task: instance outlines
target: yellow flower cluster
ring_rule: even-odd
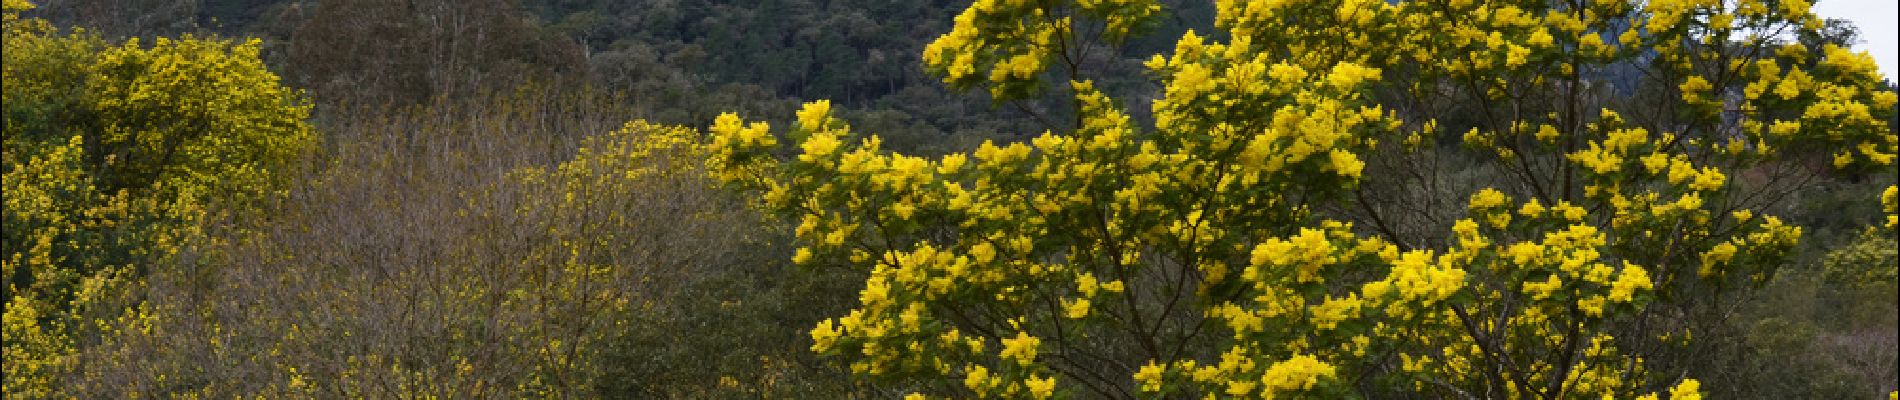
[[[1364,87],[1379,79],[1380,70],[1350,63],[1335,64],[1320,74],[1293,62],[1274,61],[1274,54],[1254,44],[1248,36],[1238,36],[1228,44],[1210,44],[1190,31],[1178,41],[1172,57],[1155,56],[1146,65],[1167,80],[1163,98],[1153,103],[1157,140],[1160,145],[1179,148],[1186,154],[1239,152],[1240,172],[1231,179],[1240,183],[1281,180],[1288,176],[1331,175],[1349,181],[1358,179],[1365,165],[1356,153],[1371,145],[1368,135],[1397,128],[1399,121],[1380,108],[1355,106]]]
[[[1277,394],[1294,393],[1305,390],[1310,390],[1322,379],[1328,379],[1335,378],[1335,368],[1310,356],[1304,355],[1297,355],[1290,359],[1275,363],[1262,374],[1263,394],[1267,397],[1273,397]]]
[[[1586,212],[1580,208],[1561,203],[1554,209],[1564,209],[1562,213],[1546,213],[1538,201],[1532,200],[1519,207],[1519,213],[1531,220],[1523,221],[1529,226],[1565,226],[1561,229],[1546,232],[1540,241],[1499,244],[1498,264],[1490,270],[1522,275],[1524,283],[1522,291],[1537,300],[1545,300],[1562,291],[1560,298],[1579,299],[1583,310],[1591,316],[1602,316],[1604,305],[1632,303],[1653,287],[1648,271],[1625,260],[1619,269],[1599,260],[1605,256],[1600,249],[1607,243],[1607,235],[1591,225],[1574,224],[1581,219],[1567,214]],[[1478,200],[1473,200],[1474,216],[1510,212],[1508,207],[1477,208]]]
[[[1099,21],[1099,38],[1118,42],[1160,10],[1159,5],[1148,1],[1126,0],[1096,0],[1062,1],[1055,4],[1014,0],[979,0],[954,18],[952,30],[927,45],[923,52],[923,63],[927,71],[942,77],[945,83],[960,89],[986,85],[992,96],[998,100],[1024,97],[1033,93],[1040,83],[1039,76],[1055,62],[1081,57],[1077,40],[1088,39],[1073,36],[1074,17],[1085,16]]]
[[[1699,400],[1703,398],[1699,381],[1692,379],[1685,379],[1669,389],[1667,400]],[[1659,400],[1659,395],[1652,393],[1637,397],[1638,400]]]
[[[1883,211],[1887,214],[1885,225],[1890,230],[1900,229],[1900,186],[1895,186],[1891,185],[1881,194],[1881,202],[1883,206]]]
[[[710,151],[708,163],[709,170],[713,172],[716,178],[727,181],[750,181],[758,179],[756,168],[747,168],[754,165],[763,152],[777,144],[776,137],[771,134],[768,123],[757,122],[747,125],[736,114],[726,113],[719,116],[710,128],[711,142],[707,147]]]

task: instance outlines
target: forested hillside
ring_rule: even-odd
[[[4,0],[4,325],[4,392],[8,398],[992,398],[1894,398],[1900,389],[1900,169],[1900,99],[1846,22],[1813,13],[1807,0],[1261,0],[756,0]]]

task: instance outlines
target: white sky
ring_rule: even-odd
[[[1850,20],[1860,31],[1860,42],[1854,45],[1855,50],[1871,52],[1883,75],[1891,80],[1900,81],[1900,59],[1896,58],[1900,52],[1900,16],[1900,1],[1892,0],[1821,0],[1814,3],[1813,11],[1824,18],[1833,18]]]

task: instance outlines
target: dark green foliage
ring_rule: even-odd
[[[460,96],[573,74],[582,69],[580,48],[552,31],[530,22],[508,0],[446,1],[331,0],[318,3],[292,35],[286,72],[289,79],[317,92],[319,97],[332,101],[346,100],[411,104],[436,96]]]

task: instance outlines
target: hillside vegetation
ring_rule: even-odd
[[[1859,46],[1856,27],[1813,13],[1807,0],[1264,0],[688,1],[666,0],[4,0],[4,239],[0,241],[6,398],[1539,398],[1890,398],[1900,391],[1900,95]]]

